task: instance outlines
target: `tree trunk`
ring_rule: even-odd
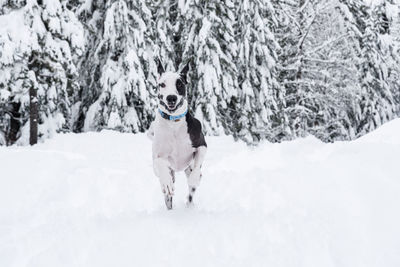
[[[7,138],[7,145],[11,145],[15,143],[18,139],[18,135],[21,125],[20,116],[21,118],[20,110],[21,104],[17,102],[11,102],[9,106],[11,110],[10,111],[11,118],[10,121],[10,126],[9,131],[6,138]]]
[[[33,84],[30,88],[29,92],[30,98],[30,145],[32,145],[37,144],[38,136],[38,106],[37,91],[34,87]]]

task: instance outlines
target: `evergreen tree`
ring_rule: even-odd
[[[167,70],[175,71],[175,68],[180,64],[182,53],[181,42],[181,36],[182,26],[186,24],[178,6],[178,1],[171,0],[170,0],[156,2],[152,7],[153,13],[153,19],[152,28],[154,32],[152,37],[154,41],[154,57],[160,58]]]
[[[148,22],[142,19],[150,20],[152,14],[143,1],[129,2],[129,6],[125,0],[119,0],[112,2],[107,2],[105,6],[101,6],[100,10],[104,9],[104,20],[98,20],[94,17],[97,23],[103,31],[99,42],[94,43],[95,53],[87,59],[92,65],[90,72],[93,73],[97,72],[95,79],[91,80],[89,86],[88,93],[83,95],[84,104],[81,110],[85,116],[84,127],[85,131],[107,128],[123,131],[136,132],[143,131],[148,128],[153,116],[152,108],[154,103],[150,98],[149,92],[146,86],[148,63],[149,59],[148,52],[149,43],[146,35]]]
[[[382,41],[379,37],[379,33],[385,34],[389,32],[389,25],[383,24],[382,25],[381,14],[373,12],[367,20],[365,31],[362,38],[363,44],[362,54],[363,58],[361,73],[362,81],[362,87],[365,91],[365,97],[361,106],[361,119],[358,131],[359,135],[363,135],[374,129],[392,118],[394,114],[394,100],[391,93],[388,81],[388,67],[384,52],[384,45]],[[379,11],[379,4],[376,10]]]
[[[286,136],[285,129],[287,125],[286,117],[283,113],[284,101],[284,88],[280,86],[277,80],[276,63],[279,46],[275,38],[273,31],[277,25],[277,19],[275,16],[275,9],[268,0],[261,1],[238,1],[237,6],[238,22],[236,26],[239,46],[238,67],[239,95],[238,94],[239,107],[235,110],[238,114],[233,117],[236,124],[236,132],[233,132],[234,136],[240,137],[250,143],[256,143],[266,138],[272,141],[279,141]]]
[[[84,45],[84,41],[82,28],[73,13],[66,8],[65,3],[62,4],[58,1],[45,0],[38,2],[31,0],[29,1],[9,1],[9,5],[2,5],[2,12],[10,12],[1,18],[5,22],[0,22],[2,26],[0,31],[4,30],[6,34],[1,33],[5,38],[0,41],[3,49],[0,60],[0,82],[1,100],[6,108],[6,115],[1,124],[8,120],[8,124],[1,130],[3,143],[11,144],[16,141],[26,144],[29,138],[29,90],[33,88],[37,92],[38,120],[38,137],[46,138],[52,136],[55,132],[71,130],[71,105],[70,98],[78,88],[77,79],[76,56],[81,55]],[[7,23],[10,21],[18,22],[16,24]]]
[[[387,67],[385,75],[387,76],[387,82],[389,86],[395,107],[395,113],[398,117],[400,110],[400,67],[400,24],[399,15],[395,11],[400,12],[400,2],[397,3],[393,0],[386,0],[388,1],[379,2],[375,5],[372,11],[372,16],[375,27],[378,31],[377,40],[378,45],[383,57],[383,61]]]
[[[196,117],[200,119],[203,123],[204,131],[209,134],[219,134],[225,129],[226,133],[231,133],[235,130],[227,114],[234,104],[237,97],[237,70],[233,60],[237,53],[237,46],[234,36],[234,25],[235,21],[234,12],[234,4],[229,0],[222,1],[210,0],[205,1],[195,0],[188,3],[188,10],[185,14],[186,22],[187,27],[183,33],[185,37],[185,45],[182,62],[189,62],[191,67],[189,74],[189,92],[191,96],[190,100],[190,104],[195,112]]]
[[[307,127],[307,122],[311,120],[312,113],[307,107],[306,102],[310,101],[308,91],[307,85],[302,83],[304,62],[303,63],[304,45],[304,41],[308,34],[308,29],[310,28],[309,15],[311,3],[308,1],[301,0],[299,1],[277,1],[277,8],[280,13],[279,20],[279,24],[277,34],[279,43],[282,48],[279,55],[280,68],[279,75],[279,82],[283,87],[285,91],[285,97],[286,107],[285,112],[288,116],[289,120],[289,126],[294,136],[302,136],[306,135]]]
[[[382,47],[383,45],[379,37],[379,32],[383,30],[380,16],[375,13],[361,0],[353,0],[351,1],[343,1],[343,4],[346,5],[352,17],[352,22],[358,30],[358,38],[360,50],[358,69],[359,75],[359,82],[361,85],[361,90],[358,113],[356,115],[357,126],[356,131],[357,136],[361,136],[371,131],[385,122],[391,119],[394,115],[395,110],[394,101],[388,82],[388,67],[384,59]]]

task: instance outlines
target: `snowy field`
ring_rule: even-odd
[[[0,267],[29,266],[43,267],[80,266],[88,267],[113,266],[306,266],[375,266],[383,267],[400,266],[400,118],[383,126],[374,132],[354,142],[346,143],[324,144],[312,137],[280,144],[265,143],[256,148],[250,148],[227,137],[208,137],[209,149],[202,182],[195,197],[196,206],[190,209],[185,207],[186,183],[183,173],[178,175],[173,211],[166,211],[158,181],[152,172],[151,143],[144,134],[136,135],[106,131],[95,133],[59,135],[43,144],[32,147],[0,147]]]

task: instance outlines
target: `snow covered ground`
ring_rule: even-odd
[[[144,134],[136,135],[106,131],[99,133],[63,134],[34,147],[0,147],[0,267],[27,266],[48,267],[75,266],[271,266],[374,266],[387,267],[400,265],[400,118],[383,126],[374,132],[354,142],[346,143],[324,144],[312,137],[281,144],[265,143],[256,148],[250,148],[227,137],[208,137],[209,151],[205,164],[203,180],[195,198],[196,206],[191,209],[185,208],[186,184],[183,174],[178,175],[174,210],[166,211],[158,182],[152,172],[151,144]]]

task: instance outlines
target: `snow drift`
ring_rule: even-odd
[[[158,182],[152,172],[151,144],[144,134],[135,135],[106,131],[99,133],[63,134],[34,147],[0,147],[0,266],[51,266],[95,266],[360,266],[400,266],[400,178],[398,165],[400,148],[400,118],[355,141],[325,144],[311,137],[281,144],[262,143],[258,148],[250,148],[242,143],[236,143],[229,137],[208,137],[209,150],[204,169],[204,176],[195,198],[196,207],[189,209],[185,208],[186,184],[183,174],[178,175],[174,210],[166,211]]]

